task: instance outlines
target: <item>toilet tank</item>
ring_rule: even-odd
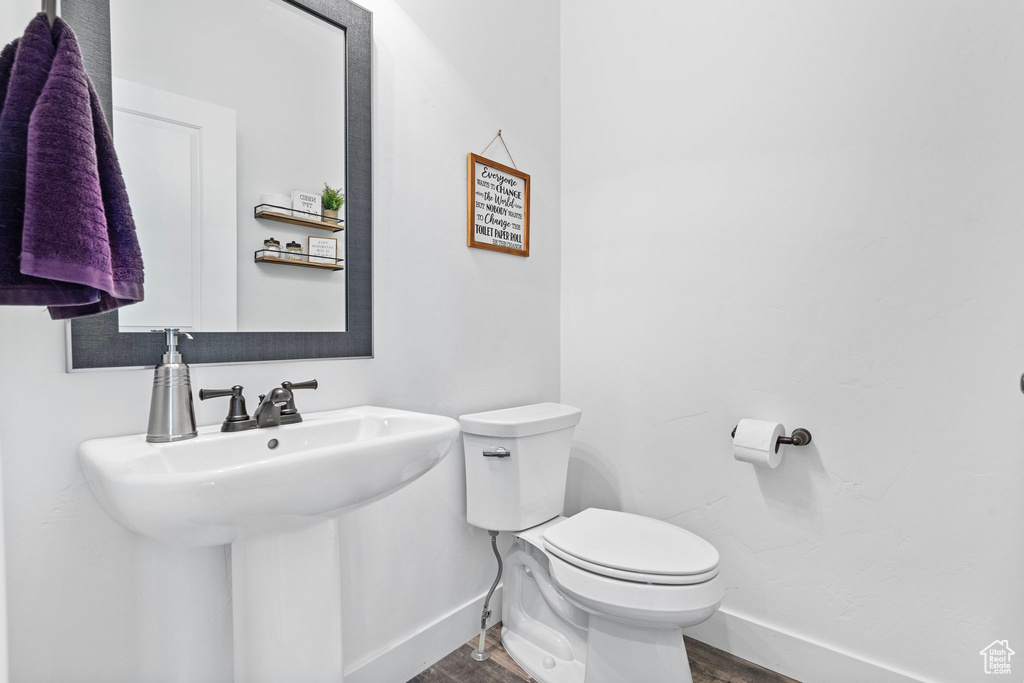
[[[467,517],[470,524],[489,530],[504,531],[517,531],[535,526],[561,514],[563,510],[568,463],[573,432],[581,417],[581,409],[555,403],[537,404],[460,416],[466,463],[467,499]]]

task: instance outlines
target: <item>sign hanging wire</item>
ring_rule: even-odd
[[[499,129],[497,133],[488,144],[481,153],[481,156],[485,154],[495,140],[500,140],[509,158],[512,162],[514,168],[518,171],[518,167],[515,162],[503,138],[501,129]]]

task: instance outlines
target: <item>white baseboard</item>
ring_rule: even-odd
[[[403,683],[409,680],[467,642],[479,632],[479,620],[486,591],[427,625],[405,636],[374,655],[346,667],[345,683]],[[500,620],[503,586],[498,586],[489,605],[492,613],[488,626]]]
[[[721,609],[706,622],[684,630],[686,635],[741,658],[806,683],[825,681],[836,683],[932,683],[931,681],[880,663],[871,661],[842,649],[787,632],[725,609]]]
[[[726,609],[718,610],[708,621],[685,630],[686,635],[764,667],[806,683],[825,681],[832,683],[931,683],[935,682],[862,657],[839,648],[782,630]],[[412,678],[467,642],[478,632],[480,612],[486,593],[481,593],[433,622],[405,636],[374,655],[346,667],[345,683],[405,682]],[[500,620],[503,586],[499,586],[491,600],[492,615],[488,626]]]

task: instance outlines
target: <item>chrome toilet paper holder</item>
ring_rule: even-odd
[[[808,429],[802,428],[797,428],[792,431],[791,436],[782,436],[778,437],[775,447],[777,453],[780,445],[785,445],[802,446],[810,444],[812,440],[812,436]],[[736,431],[736,427],[732,430],[731,436],[735,439]]]

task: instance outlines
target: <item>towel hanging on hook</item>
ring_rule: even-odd
[[[0,53],[0,79],[6,83],[6,98],[0,116],[0,145],[5,150],[16,150],[20,153],[0,155],[0,173],[7,182],[0,189],[0,305],[46,305],[53,319],[67,319],[104,312],[143,299],[143,271],[133,220],[110,133],[97,96],[83,66],[80,49],[72,30],[63,20],[51,28],[45,12],[37,12],[22,37]]]

